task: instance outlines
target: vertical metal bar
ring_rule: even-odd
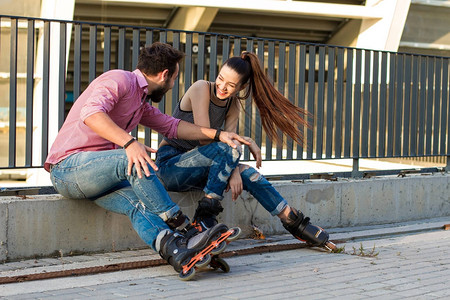
[[[403,147],[402,156],[410,156],[410,131],[411,109],[411,55],[405,55],[405,65],[404,88],[404,104],[403,127],[403,134],[402,132],[403,140]]]
[[[204,79],[205,71],[205,35],[203,34],[199,34],[198,37],[198,54],[197,73],[197,80],[202,80]]]
[[[362,65],[362,50],[357,49],[356,52],[355,78],[354,95],[354,102],[353,125],[353,148],[352,155],[353,159],[360,158],[360,151],[361,119],[361,87]]]
[[[89,82],[91,82],[95,79],[96,75],[97,51],[97,26],[95,25],[90,25],[89,32]]]
[[[134,28],[133,31],[132,53],[132,70],[135,70],[138,63],[138,59],[140,52],[140,32],[139,28]]]
[[[432,127],[433,107],[434,73],[434,67],[435,59],[432,57],[428,57],[428,74],[427,97],[427,105],[426,112],[427,110],[426,123],[426,145],[425,154],[430,156],[431,152],[432,142]]]
[[[248,97],[245,101],[245,112],[244,131],[244,135],[249,137],[251,136],[252,126],[252,102],[251,97]],[[248,38],[246,47],[246,51],[252,53],[254,50],[253,40]],[[248,148],[249,147],[244,147],[244,160],[249,160],[250,158],[250,154]]]
[[[119,69],[125,69],[125,50],[126,30],[124,27],[120,27],[119,30],[118,42],[117,67]]]
[[[369,116],[370,98],[371,92],[370,94],[371,77],[370,79],[371,69],[371,57],[372,51],[365,50],[364,67],[364,76],[363,99],[362,112],[361,135],[361,157],[368,157],[369,149],[368,139],[369,137]]]
[[[75,102],[81,93],[81,55],[82,49],[81,51],[82,37],[82,24],[75,24],[74,27],[75,27],[74,42],[74,64],[73,87],[73,98]]]
[[[9,95],[9,152],[8,150],[9,164],[8,162],[9,167],[16,167],[16,128],[17,106],[17,75],[18,33],[18,19],[11,19],[10,36],[10,72]]]
[[[378,150],[378,157],[386,157],[386,129],[387,107],[387,76],[388,58],[388,54],[385,52],[381,52],[381,64],[380,87],[380,92],[379,123],[379,127]]]
[[[241,54],[241,38],[239,38],[235,37],[234,40],[234,47],[233,56],[240,56]]]
[[[290,102],[294,105],[295,105],[295,85],[296,77],[295,79],[296,67],[296,54],[297,44],[293,43],[289,43],[288,72],[288,98]],[[293,159],[293,141],[291,137],[287,136],[286,139],[287,154],[286,158],[289,160]]]
[[[359,171],[359,158],[353,158],[352,168],[352,172],[351,176],[354,178],[357,178],[362,177],[362,173],[363,172]]]
[[[417,129],[418,119],[418,100],[419,78],[419,72],[420,56],[412,56],[412,79],[411,102],[411,115],[410,146],[410,156],[417,156],[417,141],[419,133]]]
[[[324,105],[325,83],[325,46],[319,46],[319,65],[318,76],[317,99],[317,119],[316,125],[317,123],[316,136],[316,159],[321,159],[323,152],[323,143],[324,121]]]
[[[427,111],[426,101],[427,81],[427,57],[420,57],[420,96],[419,111],[419,115],[418,122],[419,120],[418,129],[418,150],[417,152],[418,156],[423,156],[424,152],[425,138],[425,119]]]
[[[446,136],[447,136],[446,142],[447,146],[446,151],[447,157],[446,172],[450,171],[450,113],[448,114],[447,115],[447,132]],[[445,84],[446,88],[445,87],[447,97],[443,99],[448,103],[450,94],[449,91],[450,86],[448,71],[449,63],[449,59],[445,58],[445,63],[446,69],[445,67],[446,76],[447,80],[445,80]],[[446,106],[450,109],[450,103]]]
[[[404,55],[402,54],[397,55],[398,61],[397,60],[396,85],[396,98],[395,109],[394,132],[394,156],[397,157],[401,156],[401,149],[402,143],[401,145],[402,138],[401,131],[402,125],[403,100],[403,90],[404,86],[403,85],[404,63]]]
[[[434,113],[433,136],[433,155],[439,155],[439,140],[440,110],[441,106],[440,102],[441,98],[441,82],[442,62],[442,58],[436,58],[435,61],[436,62],[435,67],[435,82],[434,87],[435,91],[434,98]]]
[[[306,46],[304,45],[300,45],[299,54],[299,67],[298,100],[298,107],[305,109],[305,90],[306,78],[305,80],[306,74]],[[297,159],[302,159],[303,157],[303,148],[304,144],[298,144],[297,147]],[[304,127],[300,126],[299,130],[303,137],[305,137],[304,134]]]
[[[172,115],[175,109],[179,99],[179,92],[180,80],[181,79],[177,78],[172,89],[172,104],[171,108],[170,115]],[[173,32],[173,46],[175,49],[180,50],[180,33],[178,32]]]
[[[147,47],[151,46],[153,43],[153,30],[146,30],[145,34],[146,44]]]
[[[27,37],[27,64],[26,87],[26,137],[25,166],[29,167],[32,166],[33,137],[33,114],[34,75],[35,55],[34,51],[35,45],[35,20],[28,20]]]
[[[224,36],[223,38],[223,42],[222,59],[222,64],[227,60],[228,60],[230,52],[230,40],[229,36]]]
[[[50,60],[50,22],[45,20],[44,25],[44,44],[43,67],[43,82],[42,111],[42,154],[41,158],[42,164],[45,162],[48,152],[48,140],[49,118],[49,82]]]
[[[136,67],[138,63],[138,59],[140,51],[140,32],[139,28],[134,28],[132,32],[132,58],[131,63],[132,61],[131,68],[132,70],[136,69]],[[131,131],[131,135],[136,138],[138,138],[138,126],[137,126]]]
[[[218,46],[217,35],[213,34],[210,39],[210,55],[209,74],[209,81],[214,82],[216,78],[217,74],[217,54]]]
[[[164,95],[162,99],[158,104],[158,108],[161,112],[166,113],[165,108],[166,110],[166,96]],[[160,40],[158,40],[162,43],[167,43],[167,31],[163,30],[161,30],[160,33]],[[163,135],[159,133],[158,134],[158,145],[160,144],[163,138]]]
[[[104,29],[104,48],[103,53],[104,57],[103,62],[103,72],[105,72],[111,69],[111,27],[107,26],[105,26]]]
[[[166,110],[166,96],[164,95],[162,99],[158,104],[158,108],[161,112],[166,113],[165,108]],[[158,40],[162,43],[167,43],[167,31],[163,30],[161,31],[160,32],[160,40]],[[160,144],[163,138],[163,135],[159,133],[158,134],[158,145]]]
[[[448,154],[445,147],[446,143],[446,136],[450,133],[446,131],[447,125],[448,111],[447,111],[449,107],[448,102],[448,94],[449,96],[448,90],[449,78],[448,73],[449,63],[448,65],[449,60],[447,58],[443,58],[442,79],[442,100],[441,119],[441,123],[440,127],[441,131],[440,144],[440,155]]]
[[[270,79],[272,85],[274,82],[274,78],[275,52],[275,44],[273,41],[269,41],[268,46],[268,76]],[[266,160],[272,160],[272,142],[266,132]]]
[[[256,109],[255,116],[255,141],[257,145],[261,148],[262,146],[262,131],[261,120],[259,112],[257,108],[254,109]],[[264,69],[264,57],[265,49],[264,40],[258,40],[257,47],[257,54],[260,65],[262,69],[263,71]]]
[[[336,96],[336,121],[334,126],[335,128],[335,141],[334,139],[335,158],[341,158],[342,148],[342,139],[343,141],[342,133],[342,123],[343,103],[344,81],[344,48],[337,48],[337,65]]]
[[[308,76],[308,110],[309,114],[308,121],[312,126],[312,130],[308,130],[307,137],[307,156],[306,154],[307,159],[313,159],[313,153],[315,149],[313,149],[314,144],[315,116],[315,77],[316,71],[315,73],[316,51],[316,46],[311,45],[308,47],[309,51],[309,55]]]
[[[373,79],[372,86],[371,101],[370,136],[369,146],[370,148],[369,157],[377,157],[377,144],[378,122],[378,111],[379,101],[378,97],[379,81],[379,63],[380,51],[373,51],[373,58],[372,73]]]
[[[387,112],[387,156],[392,158],[393,154],[394,133],[393,126],[394,122],[395,102],[395,85],[396,63],[396,53],[390,53],[389,56],[390,61],[389,74],[389,98]]]
[[[335,126],[333,122],[334,118],[334,100],[335,94],[334,96],[335,82],[334,78],[335,76],[335,48],[331,47],[328,47],[328,57],[327,80],[327,95],[326,118],[327,118],[326,125],[326,143],[325,158],[332,158],[333,150],[332,152],[333,142],[333,129]]]
[[[351,132],[352,114],[353,92],[353,54],[354,50],[350,48],[347,48],[347,63],[346,78],[345,101],[345,114],[344,119],[345,123],[344,128],[344,143],[343,150],[345,159],[351,157],[350,153],[351,147]]]
[[[147,127],[146,126],[144,130],[145,132],[145,139],[144,141],[145,145],[150,146],[151,148],[152,136],[152,132],[151,128]],[[151,30],[146,30],[145,33],[145,46],[148,47],[152,45],[153,43],[153,31]]]
[[[192,33],[186,33],[186,48],[185,55],[186,53],[185,60],[185,86],[185,90],[186,92],[192,83],[192,42],[193,36],[192,38]]]
[[[282,94],[284,94],[285,88],[285,74],[286,52],[286,46],[285,42],[280,42],[278,46],[278,79],[277,77],[278,85],[278,91]],[[282,159],[283,145],[283,134],[281,130],[277,129],[277,135],[278,139],[277,144],[276,157],[277,161]]]
[[[67,31],[66,33],[67,28],[66,23],[62,22],[60,24],[60,34],[59,57],[59,80],[58,84],[59,86],[58,93],[59,97],[58,102],[59,109],[58,110],[58,130],[62,127],[64,121],[65,115],[65,91],[66,69],[66,65]]]
[[[160,33],[160,40],[158,40],[162,43],[167,43],[167,31],[165,30],[161,30]]]

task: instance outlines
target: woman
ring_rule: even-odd
[[[299,211],[289,206],[287,202],[262,175],[253,168],[239,163],[240,153],[223,143],[208,143],[208,141],[200,141],[173,139],[165,139],[161,142],[156,162],[159,168],[158,176],[169,191],[185,191],[195,188],[203,188],[205,195],[200,201],[193,220],[201,231],[218,223],[216,217],[223,209],[220,203],[225,191],[231,190],[234,202],[244,189],[250,192],[268,212],[279,217],[284,227],[297,238],[318,246],[325,246],[328,241],[328,234],[318,227],[309,223],[309,219]],[[221,68],[215,82],[200,80],[194,83],[184,95],[173,113],[174,117],[202,126],[236,132],[241,105],[239,100],[248,98],[250,94],[260,113],[262,125],[267,135],[273,140],[277,141],[277,130],[278,128],[300,144],[304,143],[298,127],[308,125],[303,117],[307,113],[302,109],[297,107],[275,89],[261,68],[257,55],[244,51],[241,56],[228,59]],[[254,141],[247,137],[246,140],[251,143],[249,149],[256,161],[257,169],[261,166],[261,151]],[[239,96],[239,92],[247,88],[244,98]],[[224,159],[226,168],[217,168],[224,165]]]

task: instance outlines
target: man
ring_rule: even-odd
[[[226,143],[236,150],[233,140],[248,144],[245,140],[237,134],[198,126],[163,114],[147,101],[159,102],[165,93],[172,88],[178,75],[180,61],[185,54],[166,44],[156,43],[151,46],[144,48],[139,57],[137,69],[132,72],[121,70],[111,70],[101,75],[93,81],[75,102],[53,144],[44,166],[50,172],[52,182],[57,192],[68,198],[93,200],[96,204],[108,210],[118,213],[128,215],[135,230],[146,243],[156,250],[179,271],[183,262],[191,258],[200,250],[206,248],[211,242],[213,236],[224,230],[224,224],[205,234],[201,233],[187,238],[171,230],[185,231],[190,227],[188,219],[171,199],[155,174],[156,166],[148,153],[157,151],[140,143],[128,133],[139,124],[147,126],[170,138],[176,138],[200,140],[212,139]]]

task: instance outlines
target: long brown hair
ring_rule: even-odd
[[[294,105],[274,87],[262,69],[258,58],[254,53],[248,52],[243,52],[240,57],[233,57],[223,63],[241,75],[241,84],[249,83],[249,86],[243,99],[248,98],[251,93],[254,102],[258,108],[260,113],[262,125],[266,133],[271,140],[278,141],[277,128],[288,135],[299,144],[303,144],[303,137],[302,133],[297,127],[309,126],[304,117],[307,115],[307,112],[303,109]]]

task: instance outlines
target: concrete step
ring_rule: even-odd
[[[333,228],[396,223],[424,219],[450,216],[450,195],[448,191],[450,184],[450,175],[445,173],[424,174],[407,174],[403,177],[392,176],[374,177],[367,179],[308,180],[274,181],[273,185],[288,202],[311,218],[312,223],[327,228]],[[56,194],[5,196],[0,195],[0,261],[9,261],[27,258],[42,257],[80,253],[119,251],[146,247],[133,230],[127,217],[108,212],[87,200],[78,200],[68,199]],[[266,235],[282,234],[286,233],[277,217],[273,217],[246,191],[237,201],[233,202],[228,193],[223,201],[224,211],[218,220],[230,226],[238,226],[242,228],[245,236],[251,236],[254,224]],[[202,196],[201,192],[189,192],[185,193],[169,193],[187,215],[192,216],[198,201]]]

